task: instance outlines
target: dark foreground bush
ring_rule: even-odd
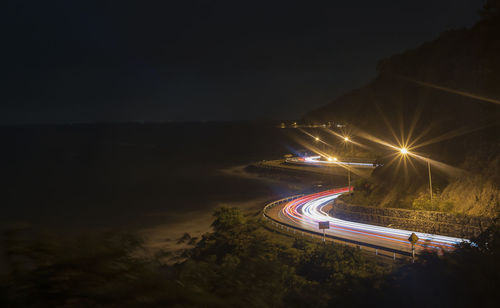
[[[359,250],[339,245],[323,245],[273,234],[263,228],[258,220],[245,217],[238,209],[225,208],[215,211],[214,232],[208,233],[192,248],[184,252],[185,261],[170,266],[163,262],[164,254],[146,258],[140,240],[129,234],[110,233],[81,236],[77,238],[65,238],[61,236],[35,236],[24,231],[12,230],[4,232],[3,245],[8,274],[2,277],[0,293],[0,306],[5,307],[247,307],[362,307],[366,306],[401,307],[465,307],[474,305],[480,307],[495,306],[500,298],[496,290],[499,280],[500,267],[498,263],[500,250],[499,229],[494,226],[482,234],[473,245],[464,245],[455,252],[443,256],[429,255],[422,256],[417,263],[397,267],[392,271],[361,254]]]

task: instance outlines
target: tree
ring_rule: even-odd
[[[220,207],[215,211],[213,215],[215,218],[214,222],[211,225],[216,233],[222,233],[227,232],[231,230],[233,231],[244,224],[245,220],[241,211],[242,210],[238,208]]]

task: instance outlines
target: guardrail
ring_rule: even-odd
[[[289,197],[285,198],[274,201],[268,204],[264,207],[263,212],[264,218],[265,216],[266,218],[268,209],[272,208],[277,205],[299,198],[304,196],[304,194],[298,194],[300,195],[296,195]],[[270,219],[272,219],[271,217]]]
[[[270,217],[267,213],[269,209],[276,207],[276,206],[304,196],[304,194],[296,195],[274,201],[266,205],[263,210],[263,218],[275,225],[281,227],[281,229],[287,228],[287,232],[290,228],[295,234],[295,230],[302,232],[302,235],[305,236],[305,234],[310,234],[313,239],[315,235],[318,236],[323,237],[323,233],[319,231],[318,232],[311,230],[305,229],[295,226],[289,224]],[[363,247],[373,249],[376,255],[386,255],[382,252],[387,252],[392,254],[391,256],[395,261],[397,255],[408,257],[412,256],[411,252],[390,248],[373,244],[366,243],[354,240],[344,238],[327,234],[324,236],[332,241],[338,241],[342,242],[356,246],[360,249]]]

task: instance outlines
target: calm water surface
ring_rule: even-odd
[[[0,157],[2,214],[0,220],[2,224],[20,222],[43,226],[72,229],[114,227],[142,227],[160,224],[177,223],[183,213],[193,213],[205,210],[209,211],[221,204],[244,204],[252,200],[265,200],[280,197],[292,193],[290,187],[281,183],[243,176],[235,176],[222,170],[240,170],[236,167],[258,160],[278,158],[296,148],[291,135],[297,132],[279,129],[268,123],[198,123],[194,124],[134,124],[35,126],[9,126],[0,127],[2,146]]]

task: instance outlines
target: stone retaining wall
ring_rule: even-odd
[[[346,220],[404,229],[420,232],[444,235],[465,238],[470,238],[477,235],[491,224],[492,219],[481,217],[458,215],[447,213],[428,211],[417,211],[402,209],[369,207],[354,205],[349,205],[339,200],[337,200],[329,212],[334,217]]]

